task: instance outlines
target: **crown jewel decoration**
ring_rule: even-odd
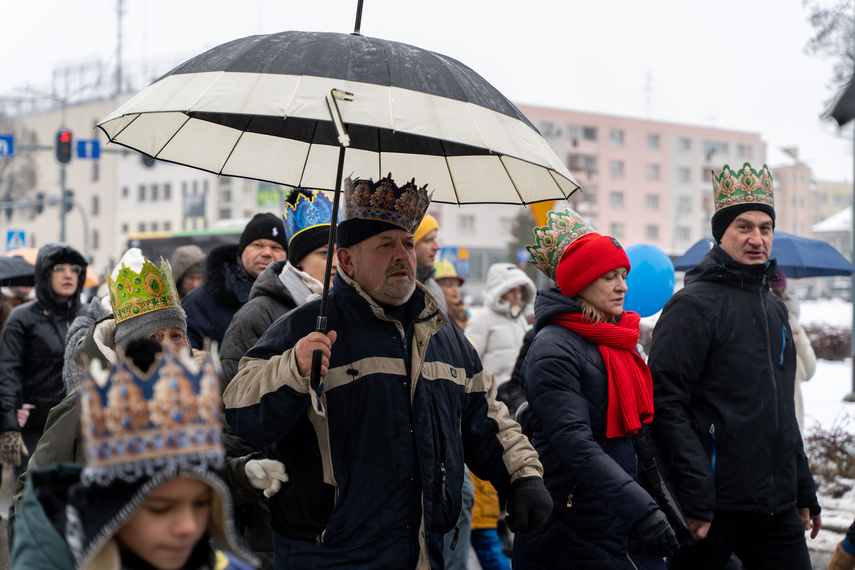
[[[145,475],[151,475],[170,464],[181,463],[188,468],[222,469],[224,458],[221,434],[222,404],[218,377],[209,353],[198,370],[194,362],[185,363],[180,357],[170,352],[160,353],[148,373],[144,374],[122,358],[107,375],[98,361],[93,361],[91,370],[85,370],[80,399],[80,423],[85,464],[82,479],[86,484],[95,481],[104,485],[118,479],[133,481]],[[183,356],[190,361],[189,353]]]
[[[353,180],[348,177],[345,181],[345,198],[343,220],[354,219],[374,220],[387,222],[400,227],[411,234],[415,233],[430,203],[430,197],[427,192],[427,185],[417,188],[414,179],[399,188],[391,177],[391,173],[376,183],[363,179]]]
[[[535,244],[525,246],[531,256],[531,262],[550,279],[555,280],[556,271],[566,249],[572,242],[584,235],[596,232],[579,214],[572,210],[567,209],[562,212],[552,211],[547,212],[547,226],[534,228]]]
[[[296,199],[286,201],[284,214],[285,222],[286,238],[290,246],[292,239],[299,233],[312,227],[329,226],[332,218],[333,206],[333,196],[323,191],[316,191],[312,197],[295,188]]]
[[[117,324],[125,320],[164,308],[181,306],[171,268],[168,262],[161,258],[161,268],[159,269],[146,258],[139,273],[130,268],[123,262],[115,280],[108,273],[107,280],[114,317]]]
[[[747,161],[740,170],[735,172],[726,164],[717,177],[714,171],[712,180],[715,202],[715,212],[731,205],[750,203],[764,204],[774,207],[774,193],[772,176],[766,164],[758,171],[753,169]]]

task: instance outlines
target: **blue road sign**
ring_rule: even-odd
[[[10,134],[0,134],[0,156],[8,156],[10,157],[14,155],[14,135]]]
[[[22,248],[26,246],[26,234],[24,230],[11,229],[6,231],[6,252]]]
[[[84,159],[100,159],[100,142],[97,140],[77,140],[77,157]]]

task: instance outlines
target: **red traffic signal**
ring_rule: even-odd
[[[71,161],[72,154],[72,141],[73,139],[71,131],[63,127],[57,132],[55,149],[58,162],[65,164]]]

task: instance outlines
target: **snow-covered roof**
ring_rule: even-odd
[[[852,207],[850,206],[819,222],[811,227],[812,232],[817,233],[846,232],[852,230]]]

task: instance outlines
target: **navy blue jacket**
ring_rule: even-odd
[[[203,349],[204,341],[207,337],[221,345],[226,331],[234,315],[248,300],[254,280],[250,278],[239,264],[236,245],[225,245],[212,250],[206,261],[206,282],[189,293],[181,303],[187,317],[187,335],[193,349]]]
[[[655,327],[649,361],[654,383],[655,416],[652,429],[664,459],[671,467],[671,478],[686,516],[712,522],[714,510],[748,511],[774,515],[796,506],[820,513],[813,482],[795,415],[794,394],[796,352],[785,303],[769,291],[769,281],[777,268],[774,260],[764,265],[743,265],[736,262],[717,245],[685,276],[686,285],[667,302]]]
[[[456,525],[461,511],[464,461],[477,476],[490,482],[503,494],[517,478],[542,474],[536,454],[517,424],[509,419],[505,406],[495,400],[496,388],[493,375],[483,368],[475,350],[459,330],[440,313],[435,300],[420,283],[407,305],[412,322],[406,330],[339,269],[328,300],[328,328],[338,333],[320,397],[309,386],[309,378],[300,376],[292,348],[299,339],[314,331],[320,300],[306,303],[277,320],[248,353],[224,394],[228,422],[239,436],[260,447],[271,446],[270,456],[284,463],[291,479],[270,500],[273,529],[302,559],[284,561],[289,568],[311,567],[321,561],[327,566],[355,568],[403,568],[408,566],[442,568],[443,536]]]
[[[539,291],[535,304],[535,334],[522,369],[527,399],[531,410],[532,441],[544,466],[544,480],[553,500],[553,515],[545,527],[531,535],[517,535],[514,546],[514,565],[524,568],[595,568],[600,569],[665,568],[662,560],[644,552],[631,527],[658,506],[636,480],[639,469],[633,437],[606,438],[606,419],[608,403],[608,374],[597,345],[562,326],[549,322],[556,315],[581,312],[581,305],[555,288]]]

